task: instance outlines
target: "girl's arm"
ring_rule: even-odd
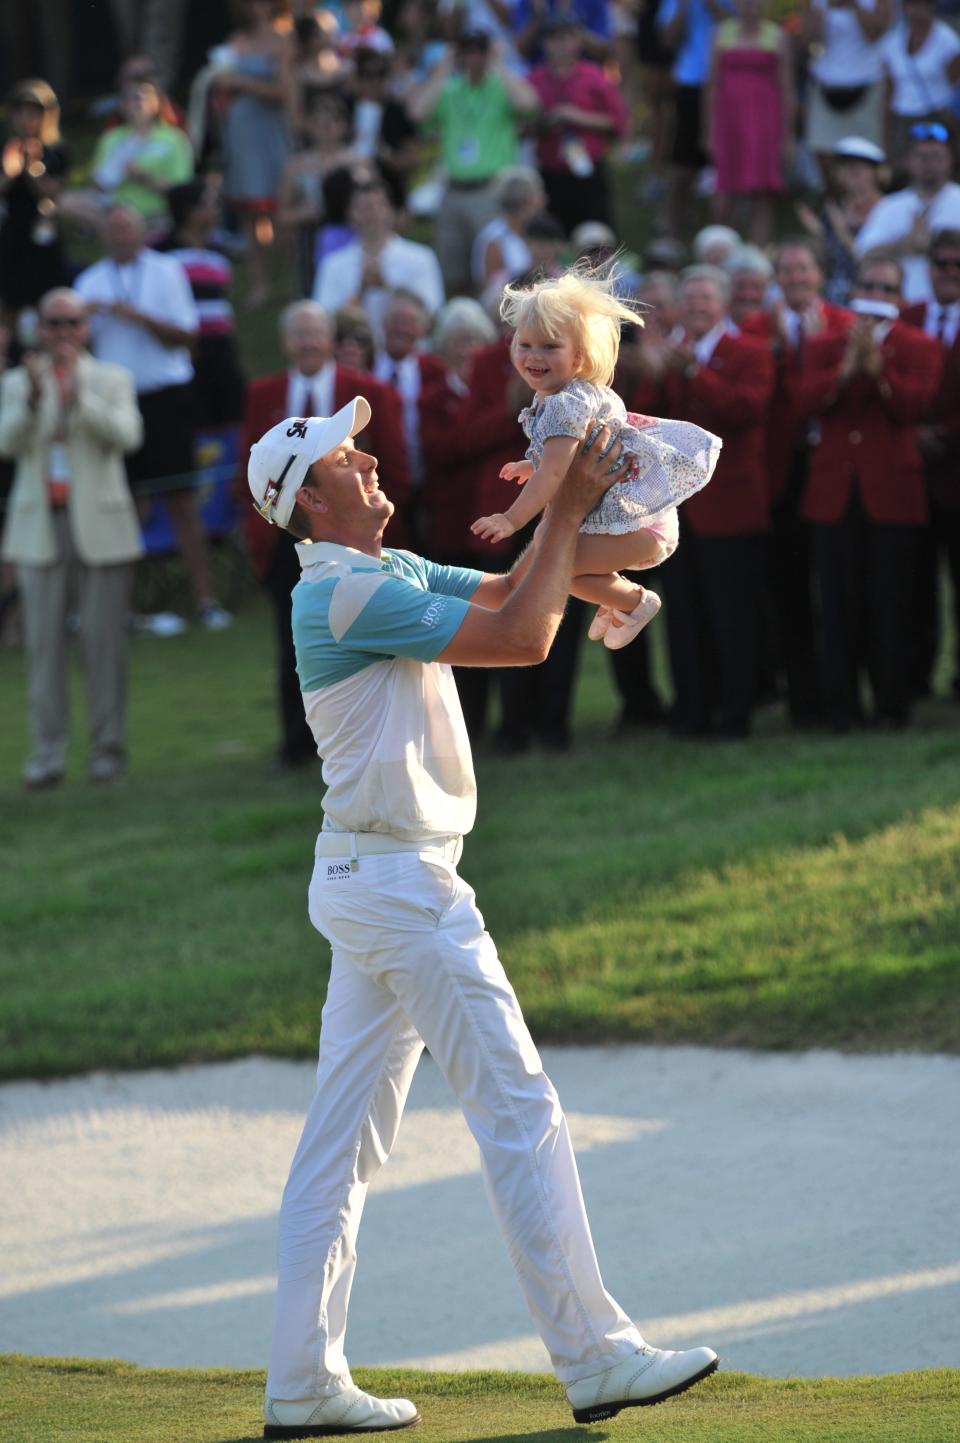
[[[496,540],[511,535],[537,516],[553,499],[581,443],[576,437],[559,436],[548,439],[544,445],[541,465],[529,478],[517,499],[504,514],[480,518],[471,525],[471,531],[485,539]]]

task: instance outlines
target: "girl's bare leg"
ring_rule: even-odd
[[[601,607],[591,626],[589,636],[596,641],[602,637],[607,645],[624,645],[659,609],[659,600],[641,585],[633,583],[618,574],[618,568],[633,569],[648,567],[662,559],[665,551],[663,542],[655,533],[640,530],[623,536],[603,535],[580,536],[576,555],[576,570],[570,593]],[[638,615],[625,630],[609,613],[616,611],[627,617],[636,611]],[[622,633],[618,639],[608,635],[614,626]],[[649,598],[647,608],[641,605]]]

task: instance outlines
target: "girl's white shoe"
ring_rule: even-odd
[[[611,625],[611,619],[613,612],[613,608],[600,606],[589,626],[588,635],[588,640],[599,640],[605,637]]]
[[[661,607],[661,600],[658,594],[647,590],[643,598],[629,614],[614,609],[609,615],[603,635],[604,645],[609,649],[619,649],[629,644],[636,636],[656,615]],[[614,625],[612,620],[614,616],[621,619],[622,624],[618,626]],[[600,617],[599,611],[594,626]]]

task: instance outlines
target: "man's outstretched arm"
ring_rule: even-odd
[[[603,427],[589,445],[578,448],[535,542],[507,575],[484,577],[459,628],[437,660],[448,664],[493,667],[536,664],[546,658],[561,621],[574,572],[574,558],[581,523],[609,487],[621,478],[624,463],[618,442],[610,450],[611,434]]]

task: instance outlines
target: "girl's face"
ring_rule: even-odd
[[[533,328],[521,326],[517,330],[512,350],[514,365],[520,375],[536,393],[554,394],[570,382],[578,373],[581,357],[571,336],[560,334],[552,338]]]

